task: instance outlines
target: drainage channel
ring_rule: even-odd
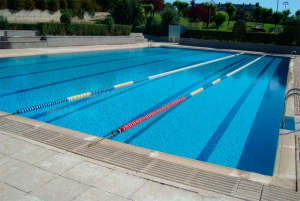
[[[283,200],[298,201],[300,197],[300,193],[294,191],[273,186],[264,185],[264,184],[236,177],[219,174],[180,164],[150,157],[147,155],[137,153],[111,146],[102,144],[96,144],[93,146],[88,146],[90,142],[78,137],[72,136],[62,132],[55,131],[45,128],[30,125],[13,120],[5,117],[0,117],[0,131],[20,136],[45,144],[58,148],[93,159],[130,170],[158,178],[192,187],[209,191],[244,200]]]

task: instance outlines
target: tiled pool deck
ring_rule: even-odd
[[[300,200],[300,194],[296,192],[297,170],[299,166],[299,140],[295,145],[295,134],[280,135],[276,165],[273,177],[231,169],[177,157],[108,140],[104,140],[92,146],[88,146],[94,138],[92,136],[21,117],[0,112],[0,200],[138,200],[198,200]],[[136,45],[76,47],[6,50],[0,50],[0,57],[11,57],[31,55],[64,53],[78,51],[87,51],[128,48],[144,47],[148,44],[136,44]],[[294,71],[296,67],[300,68],[300,57],[291,61],[288,82],[288,89],[296,86],[297,80]],[[287,105],[287,115],[294,116],[294,110],[297,105],[291,98]],[[282,129],[281,133],[288,133]],[[296,123],[300,122],[297,118]]]

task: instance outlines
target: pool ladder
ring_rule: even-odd
[[[291,54],[290,58],[293,58],[291,59],[296,58],[297,54],[297,52],[296,51],[292,51]]]
[[[286,104],[289,98],[293,96],[300,96],[300,88],[293,88],[289,90],[285,95],[285,99],[283,113],[281,124],[281,128],[284,129],[285,120]]]
[[[154,40],[148,40],[148,46],[150,47],[154,47]]]

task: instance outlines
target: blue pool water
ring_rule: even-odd
[[[241,71],[164,112],[112,138],[114,140],[175,155],[233,168],[269,175],[273,174],[287,76],[289,59],[278,57],[265,56]],[[110,51],[38,56],[0,59],[0,110],[13,113],[20,109],[99,89],[110,87],[114,85],[143,78],[160,73],[219,58],[234,55],[233,53],[161,47]],[[254,55],[242,54],[231,58],[174,74],[150,81],[146,81],[117,90],[77,101],[64,103],[21,114],[23,116],[94,135],[104,137],[112,131],[129,122],[169,103],[256,59],[262,55]]]

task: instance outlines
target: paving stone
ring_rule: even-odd
[[[0,133],[0,142],[6,141],[7,140],[11,138],[10,136]]]
[[[67,178],[61,177],[59,176],[46,184],[36,189],[32,192],[30,194],[37,197],[42,200],[47,201],[59,200],[60,201],[67,201],[72,200],[83,192],[89,188],[89,186],[83,184],[76,181],[71,180]]]
[[[130,198],[136,201],[154,201],[152,200],[159,201],[194,201],[192,200],[198,201],[202,201],[203,199],[202,195],[192,192],[187,191],[177,188],[157,183],[151,181],[147,181],[144,185],[133,194]]]
[[[0,143],[0,153],[1,153],[5,155],[10,155],[21,150],[27,146],[31,145],[30,144],[24,141],[23,141],[13,138],[6,140]]]
[[[26,193],[10,186],[1,182],[0,183],[0,200],[7,201],[11,200],[15,200],[25,195]]]
[[[57,177],[57,175],[38,168],[33,166],[30,166],[26,168],[19,171],[18,172],[7,175],[3,178],[3,182],[8,184],[21,190],[26,192],[30,192],[49,181]]]
[[[15,173],[23,169],[25,169],[29,167],[30,165],[23,162],[15,159],[8,156],[1,159],[0,160],[0,178],[1,182],[3,178],[4,177],[9,174]]]
[[[64,176],[73,180],[75,180],[83,183],[89,185],[94,185],[102,178],[106,175],[113,171],[111,169],[97,165],[92,163],[87,162],[83,162],[77,165],[73,168],[62,174]]]
[[[97,188],[119,195],[123,197],[128,198],[139,188],[146,182],[146,180],[141,178],[137,177],[118,171],[113,171],[107,175],[97,182],[95,185]]]
[[[123,198],[119,196],[112,194],[96,188],[92,187],[77,197],[76,198],[74,201],[98,201],[102,200],[113,201],[127,201],[130,199]]]
[[[57,152],[52,151],[45,148],[40,147],[35,145],[31,145],[25,147],[21,150],[11,155],[11,157],[12,157],[25,162],[28,163],[33,164],[44,159],[49,157],[57,153]]]
[[[28,194],[23,197],[17,200],[18,201],[42,201],[42,200],[35,196]]]
[[[57,174],[61,174],[70,169],[81,162],[82,162],[82,160],[77,158],[59,153],[55,154],[50,157],[36,163],[34,165],[41,168],[52,172]]]

